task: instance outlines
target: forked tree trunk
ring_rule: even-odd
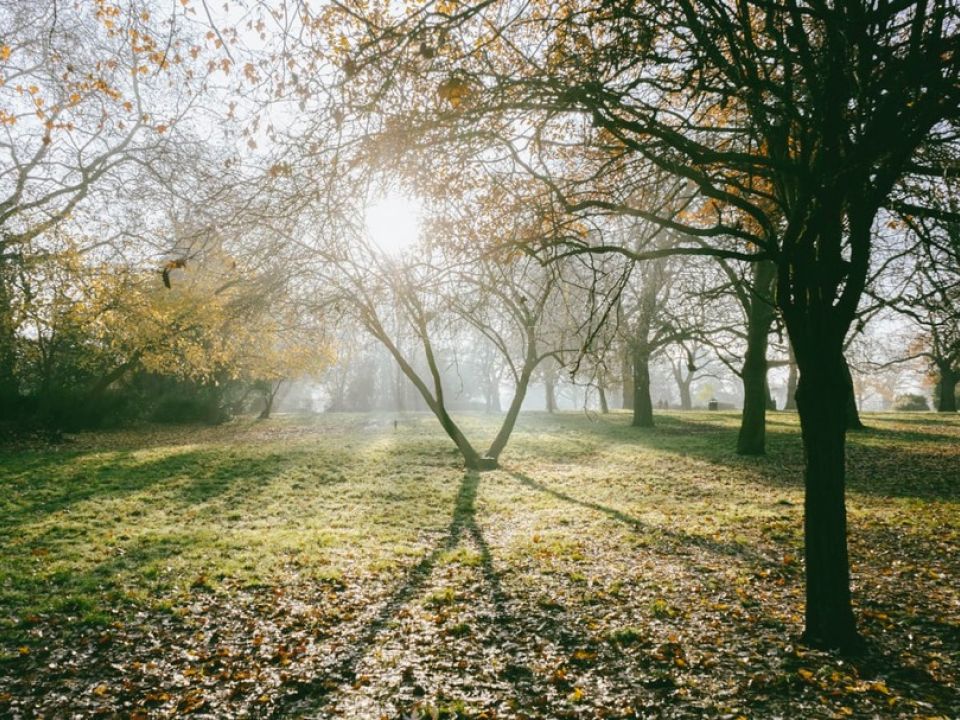
[[[857,631],[851,603],[845,500],[846,375],[841,349],[812,343],[811,351],[798,358],[800,374],[797,398],[805,457],[805,515],[804,519],[806,583],[805,641],[814,646],[855,650],[862,643]]]
[[[482,469],[492,469],[497,467],[499,456],[507,444],[513,430],[527,391],[532,376],[542,358],[538,357],[536,332],[533,324],[527,326],[526,350],[523,366],[515,388],[513,398],[497,435],[486,452],[485,457],[480,459]],[[552,367],[549,372],[554,372]]]
[[[480,456],[447,411],[445,407],[439,371],[431,347],[427,343],[425,330],[421,335],[424,340],[424,349],[431,374],[434,379],[436,398],[415,370],[405,358],[380,325],[371,321],[367,326],[369,331],[384,345],[394,358],[403,373],[415,387],[423,401],[439,421],[444,430],[457,447],[463,457],[466,468],[475,470],[481,468],[481,460]]]
[[[649,355],[639,350],[635,350],[633,354],[633,373],[634,395],[633,417],[632,426],[637,427],[654,427],[653,408],[650,390]]]
[[[937,408],[938,412],[945,413],[955,413],[957,410],[956,395],[956,387],[960,379],[960,372],[955,371],[951,368],[942,366],[939,369],[940,373],[939,388]]]

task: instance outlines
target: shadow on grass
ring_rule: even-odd
[[[200,517],[222,518],[227,507],[248,507],[290,464],[298,461],[297,454],[276,453],[257,458],[218,457],[215,453],[192,451],[144,461],[129,453],[81,457],[44,470],[29,462],[29,476],[0,481],[0,553],[4,555],[3,583],[0,587],[0,604],[10,608],[30,608],[32,612],[64,613],[77,606],[73,615],[98,612],[115,602],[125,604],[129,590],[148,590],[173,580],[162,576],[162,568],[173,558],[211,541],[197,534],[209,533],[201,520],[188,527],[171,524],[166,531],[141,533],[135,529],[140,518],[154,511],[174,517],[188,509]],[[108,502],[148,491],[150,496],[127,505],[112,505]]]
[[[803,486],[803,451],[798,425],[774,417],[768,418],[767,439],[767,455],[763,457],[743,457],[735,453],[739,416],[719,414],[715,422],[697,415],[688,418],[671,414],[657,416],[657,426],[653,428],[635,428],[626,423],[628,419],[591,423],[570,423],[570,427],[580,433],[603,437],[610,443],[627,444],[671,454],[691,457],[729,468],[732,476],[750,480],[772,488],[799,488]],[[960,492],[952,457],[944,456],[954,453],[960,434],[923,433],[876,425],[892,421],[867,416],[867,429],[847,433],[847,489],[852,492],[876,497],[959,500]]]
[[[489,590],[496,614],[495,622],[499,625],[511,622],[505,611],[506,603],[499,576],[494,568],[490,548],[476,520],[476,501],[481,475],[475,471],[468,471],[462,479],[454,504],[452,519],[442,540],[429,552],[407,571],[399,585],[376,613],[365,625],[361,633],[349,650],[334,664],[331,672],[299,684],[287,698],[279,703],[272,717],[287,717],[289,713],[307,713],[320,711],[329,701],[336,688],[344,682],[353,682],[356,678],[357,666],[376,644],[378,636],[398,614],[401,609],[422,591],[443,554],[453,549],[466,537],[473,541],[479,551],[481,572]]]
[[[295,463],[305,452],[275,453],[258,458],[218,458],[216,454],[206,451],[189,451],[146,461],[139,460],[130,452],[119,453],[108,458],[93,456],[55,457],[46,462],[31,462],[7,467],[9,480],[0,481],[3,496],[0,500],[0,528],[11,528],[40,520],[45,516],[69,509],[84,502],[117,499],[159,486],[170,485],[171,495],[165,498],[184,505],[202,504],[239,483],[264,485],[285,468]]]
[[[189,549],[195,540],[189,536],[165,536],[140,537],[123,548],[116,548],[111,557],[100,562],[85,572],[58,570],[46,575],[32,572],[30,566],[19,572],[14,564],[10,564],[0,596],[0,606],[32,608],[29,616],[52,614],[52,623],[69,626],[73,632],[88,627],[104,627],[122,619],[126,611],[141,607],[138,600],[129,592],[150,592],[170,559]],[[41,644],[46,641],[27,633],[31,621],[11,617],[0,623],[0,643]]]
[[[519,472],[509,472],[510,476],[526,487],[549,495],[559,500],[601,513],[629,527],[634,531],[658,536],[675,544],[675,551],[685,546],[691,546],[718,555],[740,559],[762,566],[774,564],[775,561],[760,554],[748,546],[741,543],[719,541],[681,531],[650,525],[619,510],[592,501],[580,499],[566,493],[543,484]]]

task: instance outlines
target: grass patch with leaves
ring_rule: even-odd
[[[652,431],[631,428],[624,413],[591,420],[580,414],[524,414],[499,471],[464,474],[457,456],[430,416],[405,414],[395,430],[390,416],[346,415],[77,435],[60,445],[0,447],[0,715],[249,716],[371,717],[437,714],[448,717],[913,717],[950,717],[957,707],[960,646],[960,472],[960,420],[930,415],[867,415],[868,430],[849,435],[849,514],[855,599],[870,651],[854,663],[797,645],[802,619],[802,459],[796,415],[771,413],[767,458],[742,458],[733,453],[738,417],[728,413],[666,413]],[[478,415],[462,419],[470,434],[493,433],[496,420]]]

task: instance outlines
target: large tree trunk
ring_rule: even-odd
[[[804,638],[810,645],[851,650],[858,648],[861,641],[857,631],[851,603],[845,500],[846,373],[840,348],[828,349],[823,342],[800,358],[800,375],[797,398],[805,456],[805,512],[806,622]]]
[[[956,395],[956,387],[960,379],[960,372],[954,371],[951,367],[939,367],[940,375],[937,409],[940,413],[955,413],[957,410]]]
[[[744,392],[744,406],[736,450],[741,455],[763,455],[765,451],[765,425],[769,394],[766,381],[768,368],[766,356],[770,329],[774,316],[774,309],[770,302],[769,292],[777,269],[771,262],[756,263],[754,270],[754,290],[747,309],[747,346],[741,376]]]
[[[632,426],[637,427],[654,427],[653,407],[650,390],[649,355],[645,352],[636,349],[633,354],[633,374],[634,396]]]
[[[601,414],[609,414],[609,406],[607,398],[605,389],[602,383],[597,384]]]
[[[869,266],[869,246],[873,214],[855,206],[849,213],[849,242],[853,249],[849,263],[842,257],[843,205],[838,193],[826,192],[802,245],[805,249],[787,257],[789,261],[780,264],[778,295],[800,372],[796,397],[805,455],[805,511],[804,518],[806,597],[804,641],[814,646],[838,649],[845,653],[862,649],[851,600],[845,497],[845,452],[848,396],[851,385],[842,346],[864,287]],[[838,287],[843,277],[843,290]]]

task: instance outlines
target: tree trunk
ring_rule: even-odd
[[[637,427],[654,427],[653,408],[650,390],[649,355],[636,349],[633,354],[633,380],[634,390],[633,417],[632,426]]]
[[[485,410],[489,413],[498,413],[502,412],[502,408],[500,398],[500,378],[488,378],[485,396]]]
[[[469,469],[480,469],[481,459],[478,453],[446,410],[439,369],[425,330],[421,330],[421,337],[426,358],[431,375],[434,381],[436,398],[414,369],[378,323],[370,322],[367,326],[369,331],[386,347],[400,367],[404,374],[414,386],[422,400],[438,419],[444,430],[457,447],[464,459],[465,466]]]
[[[629,350],[624,350],[622,357],[622,408],[629,410],[634,409],[634,390],[633,369],[632,365],[631,354]]]
[[[480,469],[492,469],[496,467],[496,462],[507,443],[512,433],[529,385],[530,378],[534,370],[533,366],[525,366],[519,378],[509,407],[497,435],[482,459],[488,459],[488,464]]]
[[[530,380],[541,358],[538,357],[536,332],[532,325],[528,325],[527,329],[526,350],[524,364],[517,382],[511,402],[498,434],[488,449],[484,457],[480,459],[480,469],[493,469],[497,467],[499,456],[505,447],[512,433],[529,385]],[[553,373],[553,368],[549,368],[549,372]]]
[[[105,374],[92,386],[87,394],[87,403],[91,406],[95,407],[100,401],[107,390],[113,383],[119,380],[128,372],[136,366],[143,353],[138,350],[128,359]]]
[[[270,418],[275,398],[284,380],[280,380],[275,383],[268,384],[264,397],[264,408],[258,416],[262,421]]]
[[[956,395],[956,387],[960,379],[960,373],[950,368],[940,367],[939,393],[937,407],[938,412],[945,413],[955,413],[957,410]]]
[[[744,405],[736,450],[738,454],[756,456],[765,454],[765,424],[769,393],[766,380],[768,367],[766,356],[770,329],[774,316],[774,308],[770,303],[769,296],[776,269],[772,263],[763,262],[754,264],[754,290],[747,308],[747,346],[741,376],[744,392]]]
[[[775,411],[777,408],[776,401],[770,389],[768,376],[764,376],[764,386],[766,410],[771,411]]]
[[[597,384],[601,414],[609,414],[610,411],[605,389],[601,383]]]
[[[849,365],[844,357],[843,365],[844,375],[846,383],[845,396],[845,408],[846,428],[849,430],[855,430],[866,429],[860,418],[856,398],[853,380]]]
[[[800,360],[800,375],[797,398],[805,457],[805,513],[806,623],[804,640],[812,646],[856,650],[861,644],[851,605],[845,501],[845,452],[847,381],[841,348],[827,349],[828,343],[819,343]]]
[[[545,393],[545,403],[547,412],[551,414],[555,412],[557,407],[555,389],[555,381],[551,374],[547,374],[544,379]]]
[[[784,406],[784,410],[791,410],[795,411],[797,409],[795,397],[798,379],[798,370],[792,348],[788,343],[789,353],[789,365],[787,383],[786,397]]]
[[[0,249],[0,406],[9,414],[19,397],[19,384],[16,371],[16,330],[14,326],[13,309],[13,301],[8,280],[9,264],[3,257]]]
[[[680,401],[680,410],[692,410],[692,399],[690,389],[693,377],[693,372],[689,371],[685,376],[683,373],[683,369],[682,364],[678,366],[674,364],[674,377],[677,384]]]
[[[397,365],[394,380],[394,407],[395,411],[401,413],[405,411],[405,379],[402,370]]]
[[[690,381],[688,380],[678,385],[679,387],[681,410],[692,410],[692,399],[690,389]]]

